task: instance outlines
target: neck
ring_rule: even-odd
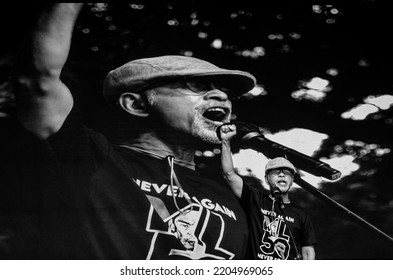
[[[282,202],[285,203],[290,203],[290,201],[288,193],[282,193],[281,196]],[[273,197],[270,193],[269,197],[273,199]]]
[[[288,192],[284,192],[286,193],[282,193],[282,195],[281,195],[283,203],[289,203],[290,202]]]
[[[128,147],[136,151],[143,152],[150,155],[159,157],[164,158],[168,156],[174,156],[176,164],[182,165],[186,167],[191,169],[195,169],[194,157],[195,157],[195,148],[188,148],[184,146],[171,143],[163,142],[160,138],[156,137],[150,133],[146,133],[138,136],[138,138],[127,141],[123,141],[120,145]]]

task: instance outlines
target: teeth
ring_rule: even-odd
[[[203,115],[204,117],[213,121],[216,121],[221,122],[226,115],[226,112],[224,108],[217,107],[214,107],[207,109],[205,113]]]
[[[225,110],[221,108],[211,108],[206,111],[213,112],[220,112],[224,114],[225,112]]]

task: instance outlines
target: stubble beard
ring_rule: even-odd
[[[211,144],[219,144],[222,142],[218,138],[216,131],[218,126],[211,122],[207,122],[205,118],[198,114],[197,114],[194,119],[192,123],[192,127],[191,136],[195,139],[204,143]],[[148,102],[150,107],[154,107],[157,101],[156,98],[156,93],[153,88],[153,90],[146,91]],[[171,126],[170,122],[168,126]]]
[[[218,138],[216,131],[218,127],[218,126],[212,123],[208,123],[202,116],[197,116],[194,120],[192,126],[192,131],[193,137],[203,142],[203,143],[214,144],[219,144],[221,143],[219,139]]]

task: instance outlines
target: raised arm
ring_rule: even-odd
[[[232,154],[231,150],[230,141],[231,138],[236,135],[236,125],[223,125],[220,129],[220,133],[222,145],[221,157],[221,161],[223,176],[229,185],[236,196],[240,198],[242,193],[243,181],[241,177],[235,172],[232,158]]]
[[[16,99],[18,119],[25,128],[33,133],[40,138],[45,139],[60,129],[71,109],[73,105],[73,99],[69,89],[65,86],[60,79],[60,75],[69,53],[74,26],[78,15],[84,3],[52,3],[48,2],[40,15],[33,24],[30,31],[26,37],[20,51],[13,71],[12,80],[12,90]]]

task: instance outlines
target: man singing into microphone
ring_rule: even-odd
[[[282,157],[277,157],[268,161],[265,168],[265,178],[266,182],[270,187],[270,195],[263,193],[262,189],[251,187],[244,183],[243,179],[235,172],[232,159],[230,141],[236,134],[236,126],[232,124],[227,124],[220,127],[220,135],[222,143],[222,148],[221,159],[223,175],[234,193],[238,198],[246,214],[249,225],[250,237],[248,247],[248,258],[255,259],[281,260],[302,259],[311,260],[315,259],[315,250],[316,238],[313,226],[310,217],[303,209],[298,206],[293,205],[289,198],[289,191],[292,185],[296,170],[292,163]]]
[[[11,190],[7,220],[33,209],[36,216],[30,223],[35,225],[33,248],[27,252],[18,235],[10,241],[13,250],[7,250],[6,257],[14,259],[30,257],[41,259],[140,259],[244,259],[248,235],[247,221],[244,212],[229,188],[218,180],[202,176],[194,160],[196,150],[202,145],[220,143],[216,133],[217,128],[230,120],[232,109],[230,100],[250,91],[256,84],[255,77],[244,71],[224,69],[201,59],[177,54],[134,59],[109,71],[103,82],[103,94],[87,97],[87,109],[97,109],[97,100],[106,101],[115,117],[113,135],[109,136],[87,126],[81,107],[61,74],[69,56],[74,29],[84,3],[54,3],[46,2],[19,51],[12,73],[12,92],[15,96],[18,119],[22,135],[28,134],[37,147],[30,156],[39,166],[26,190],[30,207],[21,202],[22,191],[18,187]],[[17,228],[15,233],[26,232]],[[12,225],[20,223],[12,220]]]

